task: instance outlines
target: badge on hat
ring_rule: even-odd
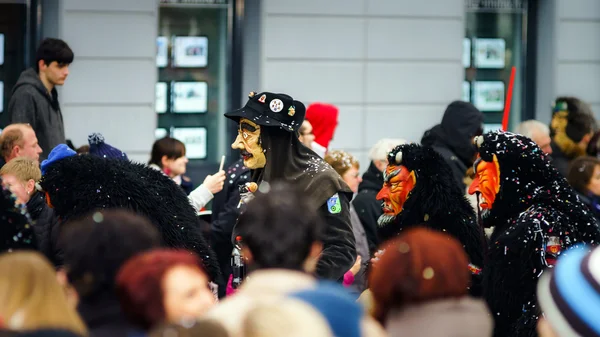
[[[256,94],[257,93],[253,91],[251,92],[250,92],[248,96],[249,98],[253,98]]]
[[[265,103],[266,99],[266,95],[264,93],[259,99],[258,101],[262,103]]]
[[[283,102],[279,99],[273,99],[270,103],[270,108],[273,112],[277,113],[283,110],[284,105]]]
[[[294,116],[295,114],[295,108],[294,106],[290,106],[288,110],[288,115],[290,116]]]

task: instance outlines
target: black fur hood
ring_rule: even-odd
[[[496,155],[500,170],[500,189],[489,213],[484,220],[486,227],[495,226],[505,226],[509,220],[514,218],[532,206],[542,204],[553,208],[563,213],[577,223],[587,224],[594,221],[593,217],[587,209],[578,199],[575,193],[564,178],[554,167],[550,162],[547,156],[533,141],[526,137],[508,132],[493,131],[475,139],[481,158],[488,162],[493,161],[493,155]]]
[[[58,160],[46,167],[40,185],[48,195],[56,214],[63,220],[86,215],[94,210],[116,208],[127,209],[146,217],[154,224],[162,235],[164,243],[170,247],[187,249],[195,252],[203,259],[206,269],[213,280],[218,279],[220,272],[214,254],[204,239],[200,230],[199,220],[187,197],[177,184],[160,172],[141,164],[120,160],[103,158],[87,155],[75,155]]]
[[[426,147],[415,144],[406,144],[395,147],[388,155],[389,164],[403,165],[410,171],[414,171],[416,176],[416,184],[406,200],[403,210],[397,217],[395,221],[382,229],[387,237],[394,235],[406,228],[417,225],[425,224],[432,228],[447,232],[461,241],[472,262],[481,266],[483,258],[483,243],[481,234],[477,224],[474,212],[463,192],[455,182],[451,169],[443,158],[432,147]]]

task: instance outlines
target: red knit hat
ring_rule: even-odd
[[[376,317],[383,321],[389,310],[402,307],[406,305],[440,299],[464,296],[468,294],[468,287],[471,279],[468,267],[468,258],[461,245],[458,241],[449,235],[426,228],[414,228],[405,231],[398,237],[387,242],[382,245],[384,252],[377,263],[373,268],[369,276],[370,288],[376,303]]]
[[[309,105],[306,111],[305,119],[309,121],[313,128],[313,133],[315,137],[314,141],[325,148],[329,148],[329,143],[333,138],[334,133],[338,123],[339,110],[336,106],[325,103],[314,103]]]

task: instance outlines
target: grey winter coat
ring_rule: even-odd
[[[55,88],[49,93],[34,69],[31,68],[24,71],[20,76],[14,88],[8,105],[9,123],[27,123],[32,126],[36,134],[39,144],[43,151],[40,156],[40,160],[45,159],[52,149],[57,145],[65,142],[65,136],[63,118],[58,101],[57,92]]]

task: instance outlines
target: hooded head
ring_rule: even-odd
[[[328,148],[330,142],[333,138],[338,122],[339,111],[337,107],[333,105],[324,103],[314,103],[309,105],[306,112],[306,118],[311,124],[313,128],[313,133],[315,137],[314,141],[325,148]]]
[[[476,137],[474,141],[480,157],[474,165],[476,176],[469,189],[469,194],[481,193],[481,207],[488,210],[484,216],[486,220],[486,225],[493,226],[498,220],[501,224],[507,219],[517,215],[536,203],[550,203],[564,211],[575,216],[585,213],[585,219],[589,217],[565,179],[554,167],[549,161],[547,155],[531,140],[524,136],[502,131],[493,131],[481,136]]]
[[[445,145],[450,148],[465,165],[471,165],[475,155],[475,151],[472,145],[472,137],[482,134],[483,114],[471,103],[460,101],[454,101],[447,107],[440,124],[429,130],[424,135],[421,142],[423,146],[433,146],[440,143]]]
[[[380,226],[385,226],[398,218],[403,226],[415,225],[436,217],[448,217],[453,211],[472,216],[472,211],[461,190],[454,182],[451,169],[445,161],[436,151],[429,147],[424,147],[413,143],[398,146],[388,153],[388,165],[384,171],[384,184],[376,198],[382,201],[384,213],[380,218],[378,222]]]
[[[53,206],[55,214],[64,221],[85,215],[97,209],[127,209],[150,219],[162,235],[163,242],[169,247],[188,249],[197,253],[203,260],[207,270],[213,280],[219,275],[219,269],[213,253],[204,239],[199,228],[199,221],[193,208],[179,186],[162,173],[147,166],[123,160],[103,158],[89,155],[81,156],[71,155],[46,164],[45,171],[40,184],[46,194],[48,203]]]

